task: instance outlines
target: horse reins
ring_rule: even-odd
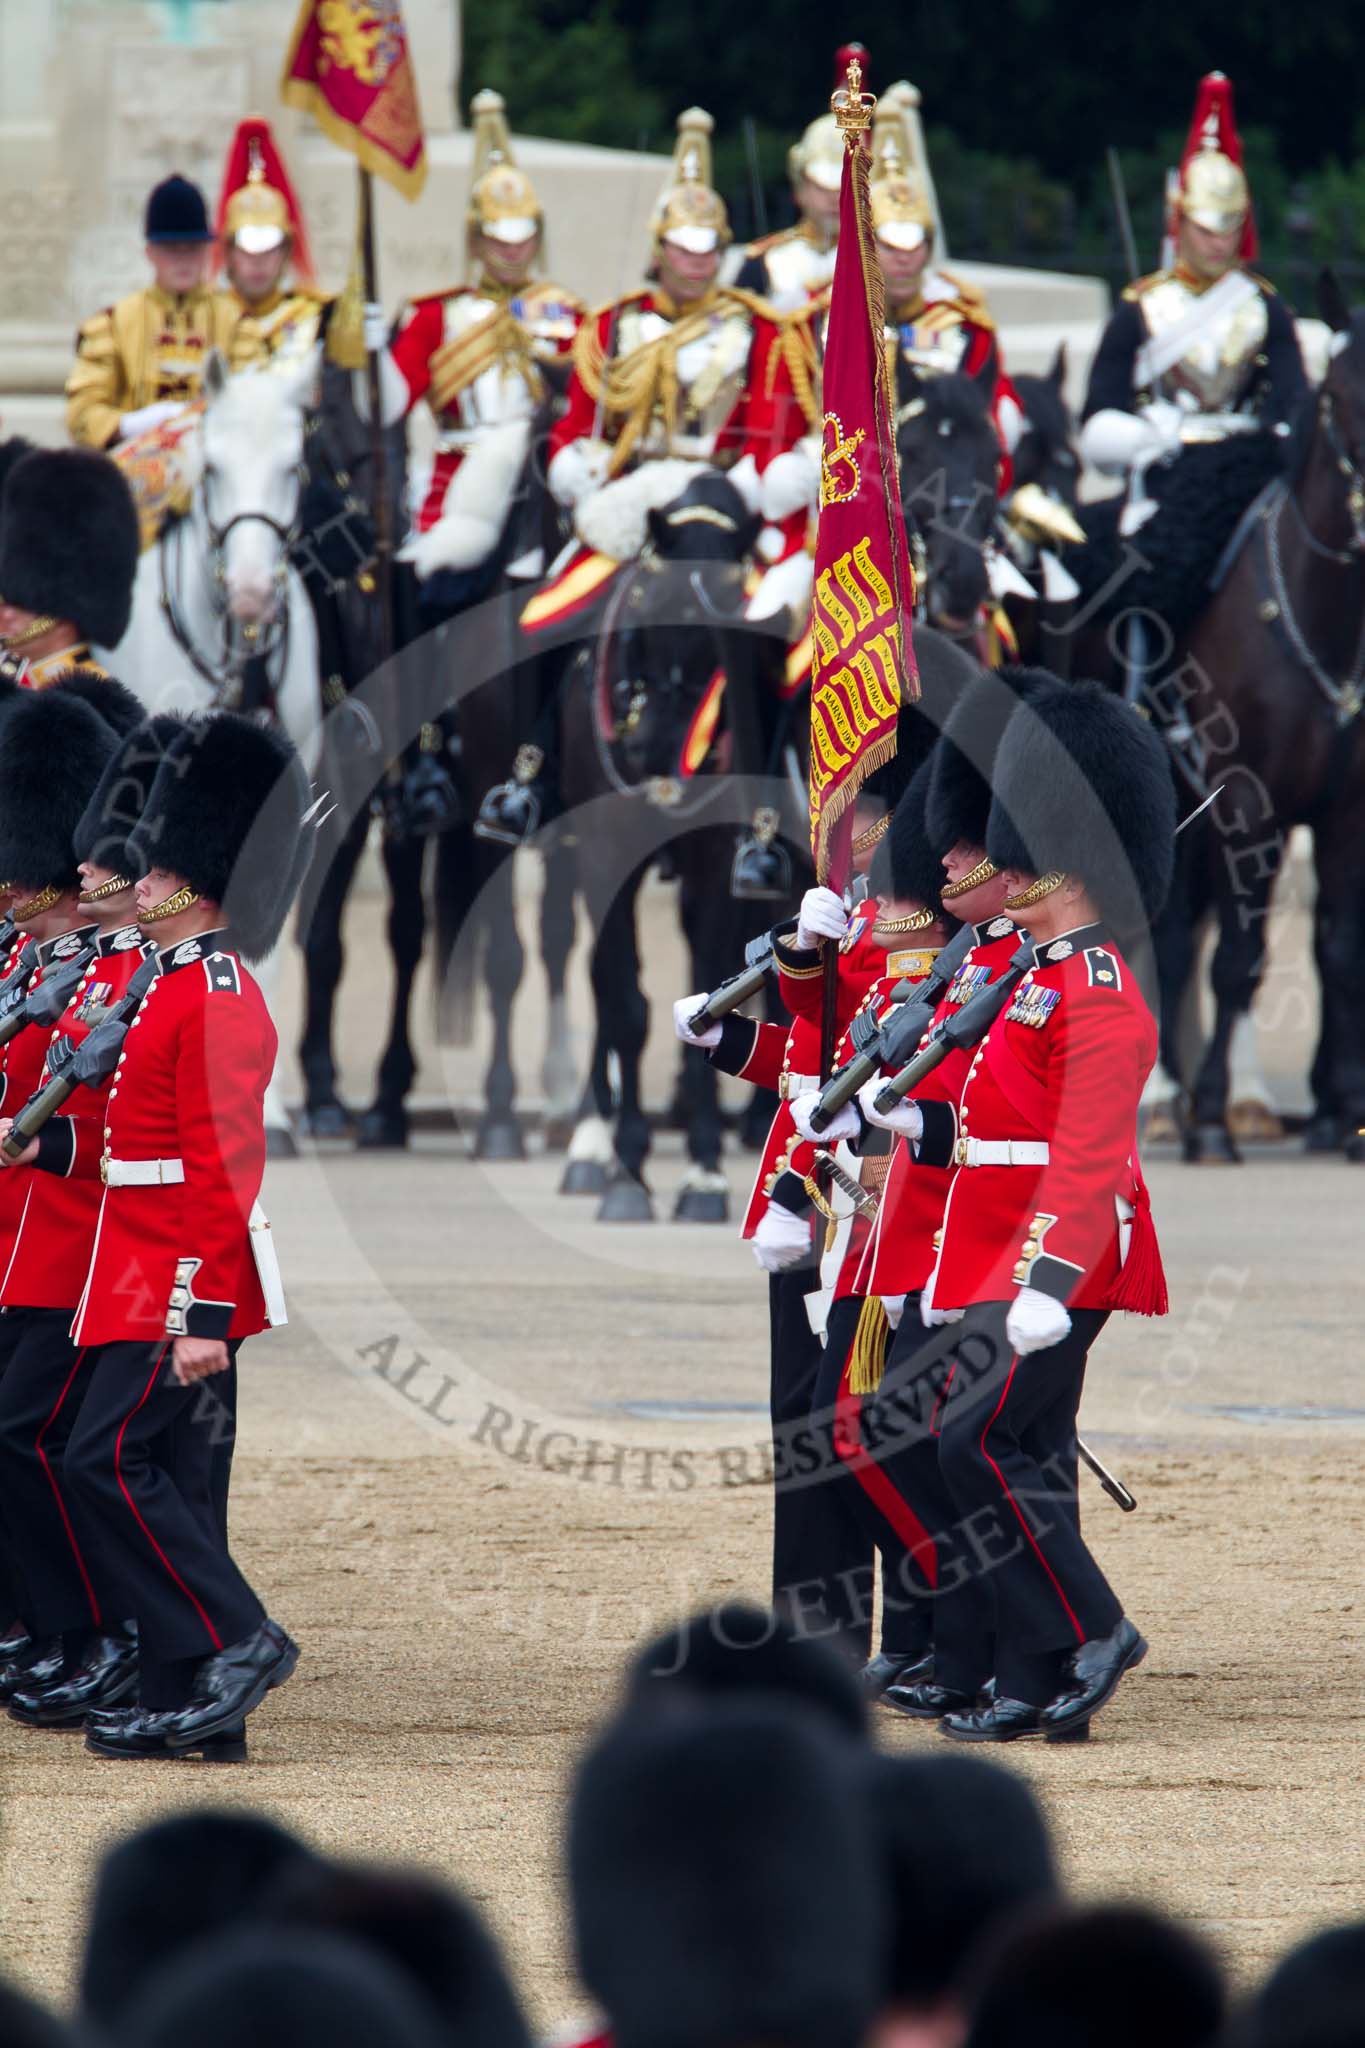
[[[1317,412],[1338,470],[1347,483],[1347,507],[1353,529],[1351,542],[1344,548],[1331,547],[1313,534],[1291,481],[1283,482],[1262,515],[1271,601],[1260,609],[1266,625],[1281,624],[1290,650],[1320,690],[1342,728],[1352,723],[1365,705],[1365,612],[1363,608],[1355,654],[1346,678],[1340,682],[1331,676],[1314,654],[1295,615],[1281,557],[1280,524],[1287,499],[1300,535],[1314,555],[1342,567],[1365,567],[1365,476],[1340,436],[1330,392],[1321,393]]]
[[[183,581],[183,545],[188,516],[172,523],[160,550],[160,604],[173,638],[196,672],[214,693],[215,707],[236,708],[243,696],[243,677],[252,663],[260,663],[267,708],[273,715],[276,686],[269,674],[269,663],[278,655],[280,675],[287,668],[290,634],[287,580],[290,555],[300,536],[296,499],[295,517],[288,527],[267,512],[240,512],[220,526],[212,519],[206,479],[201,489],[209,553],[209,605],[221,628],[221,657],[218,665],[199,650],[185,621],[178,597]],[[282,600],[275,629],[260,643],[240,652],[234,645],[234,634],[226,599],[225,549],[229,536],[235,528],[250,523],[265,525],[280,545],[280,561],[275,571],[275,584]],[[175,550],[175,588],[170,579],[170,542]]]

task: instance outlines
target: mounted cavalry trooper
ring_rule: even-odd
[[[501,95],[483,90],[473,100],[474,166],[465,222],[471,281],[419,299],[406,311],[381,362],[385,424],[393,424],[425,399],[438,429],[435,458],[404,553],[423,583],[445,571],[480,580],[492,569],[523,470],[536,417],[565,380],[566,363],[585,308],[565,286],[535,276],[544,240],[544,209],[529,176],[516,164]],[[382,331],[382,310],[367,307],[367,340],[377,345]],[[537,576],[543,563],[509,564],[512,574]],[[364,411],[369,403],[357,377],[357,402]]]
[[[89,1716],[87,1746],[103,1756],[162,1758],[195,1752],[229,1761],[245,1756],[244,1717],[292,1673],[299,1651],[265,1609],[228,1552],[224,1459],[234,1431],[236,1358],[242,1340],[285,1319],[279,1276],[258,1199],[265,1157],[263,1102],[275,1055],[275,1028],[243,957],[260,958],[274,946],[307,862],[314,812],[302,763],[287,739],[231,712],[189,724],[169,741],[122,858],[144,870],[135,890],[137,921],[161,963],[133,1020],[106,1097],[89,1111],[52,1118],[12,1169],[21,1184],[29,1167],[103,1186],[90,1263],[71,1330],[81,1369],[78,1411],[61,1459],[61,1488],[82,1553],[98,1559],[112,1614],[137,1624],[137,1700]]]
[[[233,296],[214,290],[207,281],[214,240],[202,191],[185,178],[174,174],[152,190],[145,213],[145,243],[155,281],[89,318],[79,330],[76,361],[66,384],[67,428],[73,441],[98,449],[133,440],[172,419],[198,392],[208,357],[215,346],[228,351],[241,308]]]
[[[827,111],[811,122],[788,154],[788,170],[798,218],[794,225],[750,244],[743,252],[734,280],[738,288],[750,290],[781,311],[798,310],[831,285],[837,251],[840,197],[845,145],[833,114]],[[855,43],[839,49],[835,59],[835,89],[844,86],[849,62],[856,58],[862,63],[865,85],[870,61],[865,46]]]
[[[648,282],[596,312],[579,330],[565,413],[551,432],[548,480],[552,495],[573,514],[576,548],[524,611],[522,625],[530,635],[572,617],[587,622],[601,606],[620,568],[641,554],[651,513],[671,504],[703,470],[725,471],[750,513],[757,511],[760,477],[772,458],[815,422],[815,399],[790,338],[759,298],[718,281],[729,228],[725,204],[710,182],[711,115],[695,107],[679,115],[673,175],[653,211],[653,258]],[[482,819],[494,834],[517,842],[534,832],[542,810],[542,747],[523,748],[512,781],[490,794]],[[755,871],[772,848],[753,847]]]
[[[40,689],[72,668],[103,674],[91,657],[91,645],[114,648],[127,630],[139,557],[138,515],[127,483],[111,458],[92,450],[38,450],[14,439],[0,447],[0,676],[27,689]]]
[[[1292,320],[1271,286],[1249,269],[1258,242],[1234,116],[1231,83],[1216,71],[1202,79],[1182,161],[1170,229],[1176,252],[1174,265],[1133,282],[1104,330],[1091,372],[1080,445],[1087,460],[1105,471],[1142,478],[1150,464],[1261,426],[1285,433],[1307,383]],[[1125,518],[1125,531],[1137,531],[1157,508],[1139,489]]]
[[[279,353],[304,353],[319,339],[332,303],[315,288],[305,225],[299,203],[267,121],[255,115],[240,122],[230,147],[216,214],[217,235],[228,287],[237,315],[228,352],[232,370],[271,360]]]

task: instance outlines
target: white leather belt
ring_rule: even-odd
[[[106,1157],[101,1160],[100,1178],[109,1187],[178,1184],[185,1182],[184,1161],[177,1159],[118,1160]]]
[[[804,1094],[819,1091],[822,1085],[818,1076],[808,1075],[791,1072],[785,1072],[779,1076],[778,1090],[779,1098],[784,1101],[791,1101]]]
[[[953,1157],[956,1164],[969,1167],[988,1166],[1034,1166],[1049,1163],[1049,1146],[1046,1141],[984,1140],[969,1137],[957,1139]]]
[[[262,1291],[267,1320],[272,1328],[284,1327],[288,1320],[282,1280],[269,1221],[258,1199],[253,1206],[249,1220],[250,1245]]]

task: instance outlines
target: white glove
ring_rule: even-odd
[[[937,1309],[934,1305],[934,1294],[938,1270],[936,1265],[921,1292],[920,1299],[920,1318],[926,1328],[937,1327],[962,1321],[964,1309]]]
[[[821,1099],[820,1091],[812,1091],[794,1099],[790,1104],[793,1123],[802,1137],[810,1142],[822,1145],[832,1144],[843,1138],[851,1138],[859,1134],[860,1126],[856,1112],[850,1103],[837,1111],[830,1122],[822,1131],[818,1132],[811,1126],[810,1117]]]
[[[761,485],[754,456],[750,453],[745,455],[727,472],[728,480],[741,496],[747,511],[753,514],[761,510]]]
[[[880,1297],[883,1309],[886,1315],[889,1327],[893,1332],[898,1329],[902,1318],[907,1297],[903,1294]]]
[[[761,1268],[772,1273],[782,1272],[799,1263],[808,1255],[812,1243],[809,1220],[794,1215],[780,1204],[770,1202],[756,1229],[752,1242],[755,1259]]]
[[[722,1024],[718,1022],[708,1025],[699,1035],[692,1032],[689,1021],[708,1000],[707,993],[699,993],[677,1000],[673,1007],[673,1022],[676,1037],[685,1045],[701,1048],[710,1048],[719,1044],[722,1036]]]
[[[923,1117],[920,1108],[913,1100],[904,1099],[887,1112],[877,1111],[874,1101],[885,1083],[879,1078],[874,1078],[859,1091],[858,1100],[867,1121],[875,1126],[905,1137],[913,1142],[918,1142],[923,1134]]]
[[[119,423],[119,438],[124,441],[132,440],[154,429],[179,414],[183,409],[183,402],[170,400],[156,402],[123,414]]]
[[[774,456],[763,473],[761,484],[761,507],[764,519],[778,526],[792,514],[802,509],[813,510],[818,501],[821,472],[818,455],[802,444]]]
[[[377,354],[386,348],[388,337],[388,323],[384,308],[379,302],[368,301],[363,306],[362,331],[366,353]]]
[[[448,566],[449,538],[441,529],[443,522],[439,521],[424,532],[412,534],[397,552],[396,559],[412,564],[419,582],[425,582],[431,575]],[[498,536],[495,530],[492,535],[492,542],[495,546]]]
[[[610,446],[599,440],[583,438],[569,443],[554,456],[547,471],[547,481],[552,494],[560,505],[575,507],[607,480],[611,458]]]
[[[847,926],[847,914],[842,897],[829,888],[816,886],[806,891],[801,903],[794,943],[797,950],[813,950],[823,939],[842,940]]]
[[[1140,416],[1151,430],[1153,441],[1152,457],[1171,454],[1181,447],[1181,430],[1186,416],[1181,407],[1169,400],[1155,400],[1141,410]]]
[[[1071,1319],[1064,1305],[1040,1290],[1023,1285],[1006,1315],[1006,1335],[1016,1354],[1022,1357],[1055,1344],[1067,1335],[1071,1328]]]

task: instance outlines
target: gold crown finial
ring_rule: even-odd
[[[848,62],[844,84],[836,89],[831,100],[831,110],[841,131],[846,137],[863,134],[870,128],[876,103],[875,95],[862,92],[863,66],[858,56],[851,56]]]

